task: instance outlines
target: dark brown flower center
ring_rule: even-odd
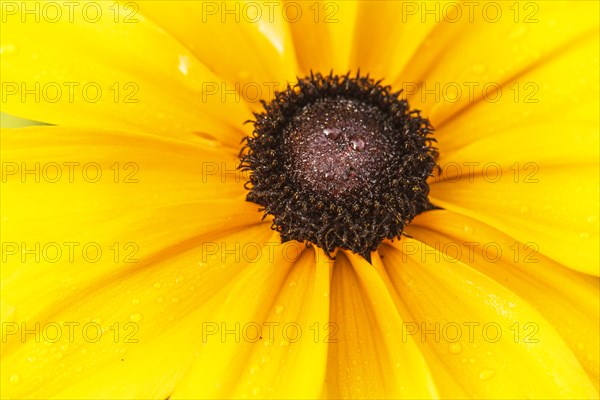
[[[290,166],[289,170],[294,181],[305,190],[311,190],[330,197],[337,197],[353,192],[368,190],[376,177],[381,164],[391,161],[393,145],[390,135],[385,132],[391,129],[389,122],[383,113],[375,107],[355,100],[339,99],[323,99],[306,106],[295,116],[284,130],[284,148],[288,155]]]
[[[389,86],[383,86],[367,77],[334,76],[317,74],[299,80],[295,85],[278,94],[270,104],[264,103],[265,112],[256,115],[253,135],[247,138],[242,154],[241,168],[250,172],[247,200],[260,205],[265,214],[273,216],[273,228],[279,232],[283,241],[294,240],[307,242],[322,247],[328,255],[338,248],[347,249],[370,260],[370,255],[384,240],[400,237],[405,226],[418,214],[430,208],[427,179],[432,173],[437,155],[431,135],[433,129],[427,119],[421,117],[419,112],[410,110],[406,101],[399,98],[400,92],[392,93]]]

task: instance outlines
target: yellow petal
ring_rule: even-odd
[[[405,333],[405,327],[414,320],[410,307],[398,295],[396,290],[386,270],[381,256],[377,253],[372,253],[373,261],[370,268],[376,271],[385,285],[385,290],[393,301],[396,308],[402,320],[401,328],[391,335],[405,344],[410,343],[416,343],[425,361],[429,360],[426,367],[421,367],[421,370],[425,368],[431,372],[431,379],[435,388],[432,392],[437,392],[439,398],[452,398],[450,399],[468,398],[467,391],[461,387],[461,382],[457,381],[452,372],[446,369],[443,364],[435,361],[437,357],[433,351],[419,340],[415,340]],[[421,361],[417,361],[412,364],[420,364]],[[363,261],[356,259],[354,263]],[[378,291],[383,293],[383,288]],[[433,384],[427,383],[428,386]],[[418,378],[415,382],[419,382]]]
[[[174,6],[172,1],[153,1],[139,3],[140,13],[153,21],[184,45],[194,56],[226,82],[232,82],[242,101],[247,101],[254,107],[260,106],[259,99],[272,99],[274,90],[282,90],[288,81],[294,82],[297,72],[294,46],[288,27],[295,19],[296,7],[300,10],[300,19],[308,19],[307,15],[302,13],[308,5],[296,3],[291,7],[279,1],[261,1],[211,2],[207,1],[195,2],[179,2]],[[236,95],[226,94],[229,102],[234,101]]]
[[[408,63],[419,64],[421,56],[417,51],[424,41],[438,25],[435,18],[422,18],[419,14],[427,7],[431,7],[422,2],[376,1],[358,1],[357,23],[354,35],[354,44],[352,49],[351,68],[360,70],[371,75],[374,79],[384,79],[388,83],[394,83]],[[432,2],[430,6],[442,9],[453,3],[448,1]],[[393,89],[401,90],[403,82]]]
[[[438,129],[450,118],[455,118],[469,108],[481,102],[490,102],[497,107],[495,88],[502,87],[501,97],[511,99],[516,96],[522,114],[525,100],[539,99],[539,108],[546,110],[549,105],[547,99],[555,96],[547,85],[562,81],[565,88],[585,79],[593,79],[597,68],[580,70],[598,50],[579,60],[581,67],[576,69],[564,69],[549,81],[530,76],[532,71],[560,58],[581,42],[598,36],[599,11],[597,2],[581,1],[550,1],[522,3],[500,2],[433,4],[422,3],[415,14],[407,18],[428,21],[439,19],[440,23],[415,52],[415,56],[400,75],[396,84],[407,89],[405,93],[412,107],[422,110]],[[562,93],[554,102],[567,101]]]
[[[407,229],[407,234],[440,251],[439,255],[461,261],[506,287],[536,308],[560,334],[586,371],[595,385],[599,383],[600,327],[599,292],[598,279],[571,270],[539,254],[534,243],[523,244],[476,220],[446,210],[438,210],[419,215]],[[525,335],[533,334],[530,329]]]
[[[201,331],[201,323],[206,333],[203,341],[197,340],[193,348],[194,362],[182,381],[176,386],[172,399],[189,398],[231,398],[236,387],[247,395],[277,397],[277,393],[269,393],[269,387],[261,387],[260,384],[273,384],[273,381],[257,379],[250,388],[243,382],[239,382],[239,378],[242,373],[255,371],[258,375],[261,367],[269,369],[272,362],[275,366],[286,354],[282,354],[275,350],[271,360],[263,359],[256,365],[250,363],[257,348],[261,346],[280,346],[282,341],[287,344],[281,330],[276,330],[269,319],[272,310],[277,310],[279,296],[297,259],[298,249],[302,250],[302,246],[297,243],[279,244],[279,233],[272,233],[269,241],[260,244],[260,250],[249,256],[252,263],[212,300],[202,305],[201,317],[197,321],[196,332]],[[264,335],[272,327],[281,340],[271,343],[272,336],[263,335],[263,339],[256,340],[256,326],[260,327]],[[284,386],[277,389],[285,391]],[[236,242],[227,242],[231,246]],[[293,335],[291,328],[288,335]],[[244,254],[242,246],[239,251]]]
[[[337,256],[332,279],[331,323],[340,331],[336,336],[337,342],[330,344],[329,362],[327,384],[328,389],[327,396],[333,398],[427,398],[436,397],[436,390],[433,385],[429,371],[423,357],[412,340],[402,341],[398,338],[403,322],[389,293],[390,286],[386,284],[377,254],[373,256],[373,265],[380,265],[377,269],[358,256],[349,253],[349,260],[344,253]]]
[[[598,211],[600,206],[598,186],[599,175],[597,162],[556,165],[532,161],[515,161],[512,167],[508,164],[514,161],[499,155],[513,147],[507,144],[505,148],[495,146],[498,156],[489,155],[487,161],[479,163],[479,168],[483,173],[477,171],[471,175],[464,163],[477,162],[467,158],[458,158],[455,165],[462,166],[463,175],[456,179],[447,180],[431,185],[431,199],[434,204],[479,220],[488,224],[524,243],[534,242],[540,253],[555,259],[572,269],[599,276],[599,240]]]
[[[215,320],[217,305],[240,281],[238,277],[253,277],[259,289],[267,293],[272,289],[265,270],[251,260],[251,253],[244,250],[266,249],[261,244],[271,241],[272,233],[267,224],[260,224],[225,235],[214,235],[186,243],[158,257],[141,259],[139,266],[133,268],[123,264],[113,276],[94,281],[85,291],[54,307],[39,318],[27,320],[16,320],[18,330],[2,348],[2,397],[67,398],[73,399],[120,398],[166,398],[171,394],[196,357],[195,350],[200,348],[209,331],[205,322]],[[19,290],[32,294],[44,284],[44,280],[34,281],[8,289]],[[286,264],[272,270],[273,274],[285,274]],[[69,272],[56,267],[55,274],[68,276]],[[33,330],[22,339],[24,329]],[[56,335],[57,325],[61,336]]]
[[[360,2],[354,1],[328,1],[320,0],[312,2],[298,2],[286,0],[282,3],[288,8],[290,15],[298,15],[290,21],[289,26],[294,42],[300,72],[307,76],[311,71],[326,74],[333,70],[334,73],[343,74],[347,72],[350,67],[350,57],[354,47],[353,38],[357,23],[357,12]],[[298,14],[292,14],[292,10],[298,10]]]
[[[442,126],[438,133],[442,174],[433,181],[431,193],[434,202],[438,205],[484,221],[523,242],[535,241],[540,247],[541,252],[572,268],[594,275],[599,275],[598,174],[599,141],[597,130],[599,118],[598,36],[591,34],[546,63],[541,62],[520,78],[520,82],[535,82],[539,87],[539,103],[515,103],[514,98],[505,95],[496,103],[482,101],[474,105]],[[578,70],[576,78],[570,74]]]
[[[317,398],[321,393],[325,379],[327,360],[327,349],[330,344],[329,335],[336,329],[329,322],[329,296],[331,263],[320,250],[316,249],[316,254],[312,251],[305,251],[290,271],[266,320],[261,328],[262,339],[257,342],[241,373],[237,377],[238,383],[232,397],[239,398]],[[296,242],[295,248],[290,246],[288,252],[290,257],[294,257],[300,247]]]
[[[527,302],[493,280],[459,261],[444,259],[438,251],[410,238],[406,238],[390,247],[385,245],[380,251],[384,258],[386,269],[402,301],[406,304],[414,319],[405,323],[402,331],[405,337],[411,337],[430,347],[436,357],[429,362],[442,362],[470,396],[476,398],[595,398],[598,394],[585,372],[571,351],[549,322]],[[515,332],[522,336],[515,338]]]
[[[598,124],[599,112],[600,78],[597,73],[599,63],[598,34],[597,30],[573,39],[569,46],[558,48],[551,54],[531,65],[519,75],[516,82],[496,93],[491,93],[484,99],[477,99],[445,120],[439,120],[432,116],[432,120],[437,129],[436,134],[443,157],[481,140],[496,139],[499,145],[511,142],[502,138],[512,130],[524,131],[528,126],[527,135],[522,135],[520,140],[524,145],[514,146],[514,151],[532,150],[530,157],[536,157],[534,150],[543,149],[556,150],[555,141],[562,139],[563,147],[567,153],[593,151],[585,148],[585,144],[580,142],[582,134],[578,131],[582,128],[589,131],[588,125]],[[550,140],[552,145],[545,144],[546,140]],[[563,140],[572,136],[575,140]],[[565,129],[569,129],[569,134],[565,134]],[[586,140],[599,140],[590,137]],[[577,71],[577,75],[573,75],[572,71]]]
[[[235,156],[218,147],[193,145],[112,131],[90,130],[76,130],[59,127],[36,127],[2,131],[3,181],[1,195],[3,254],[2,280],[4,301],[18,307],[13,318],[22,319],[33,318],[42,311],[40,304],[49,309],[83,291],[96,280],[110,276],[125,267],[136,268],[147,257],[161,257],[187,240],[211,233],[253,224],[261,219],[256,206],[244,201],[243,178],[235,173]],[[15,289],[31,282],[41,282],[37,290],[31,293]]]
[[[232,90],[231,86],[220,86],[223,79],[219,78],[176,40],[140,14],[131,3],[124,5],[108,2],[83,4],[69,16],[68,7],[62,6],[63,17],[55,21],[43,18],[37,23],[34,15],[24,14],[26,7],[15,7],[15,13],[6,14],[1,41],[1,71],[3,79],[3,111],[25,118],[55,124],[85,127],[100,127],[131,130],[193,140],[196,132],[212,132],[221,140],[237,147],[242,135],[238,127],[252,115],[242,101],[221,101],[226,90]],[[31,7],[47,7],[46,3],[39,2]],[[98,11],[98,18],[92,17],[92,12]],[[84,6],[90,14],[82,12]]]

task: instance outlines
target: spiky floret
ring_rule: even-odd
[[[390,86],[383,86],[367,76],[311,74],[277,94],[271,103],[262,102],[266,111],[255,115],[253,134],[246,139],[241,154],[241,170],[250,171],[247,200],[261,206],[264,216],[273,215],[272,228],[280,233],[282,241],[296,240],[320,246],[329,256],[338,248],[350,250],[370,261],[370,254],[386,239],[399,238],[405,226],[418,214],[430,208],[428,178],[432,173],[437,155],[430,122],[416,110],[410,110],[407,101],[400,98],[401,92],[392,92]]]

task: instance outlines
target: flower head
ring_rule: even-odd
[[[419,213],[431,207],[428,198],[429,188],[427,180],[432,174],[437,152],[431,145],[434,139],[429,136],[433,129],[428,121],[420,116],[418,111],[409,111],[407,101],[398,99],[400,93],[390,93],[390,89],[366,77],[337,76],[332,73],[325,77],[320,74],[299,80],[297,84],[278,94],[263,114],[258,115],[253,136],[247,140],[248,153],[242,156],[242,168],[251,172],[249,183],[251,187],[248,200],[263,206],[266,214],[274,216],[274,227],[281,235],[283,241],[294,240],[311,243],[323,248],[328,256],[338,248],[348,249],[370,261],[371,252],[375,251],[384,239],[399,238],[404,227]]]

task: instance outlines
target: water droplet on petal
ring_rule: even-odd
[[[448,347],[448,351],[453,354],[459,354],[462,350],[462,346],[458,343],[451,343]]]
[[[139,313],[135,313],[130,316],[130,320],[134,322],[138,322],[142,320],[142,315]]]
[[[254,375],[260,371],[260,366],[257,364],[253,364],[250,369],[250,374],[253,375]]]
[[[188,75],[189,63],[189,57],[186,55],[179,55],[179,62],[178,69],[182,74],[187,76]]]
[[[12,44],[7,44],[0,46],[0,54],[5,55],[6,55],[10,53],[14,53],[16,50],[16,46]]]
[[[495,370],[489,369],[484,369],[480,372],[479,377],[481,380],[485,380],[489,379],[495,375]]]

